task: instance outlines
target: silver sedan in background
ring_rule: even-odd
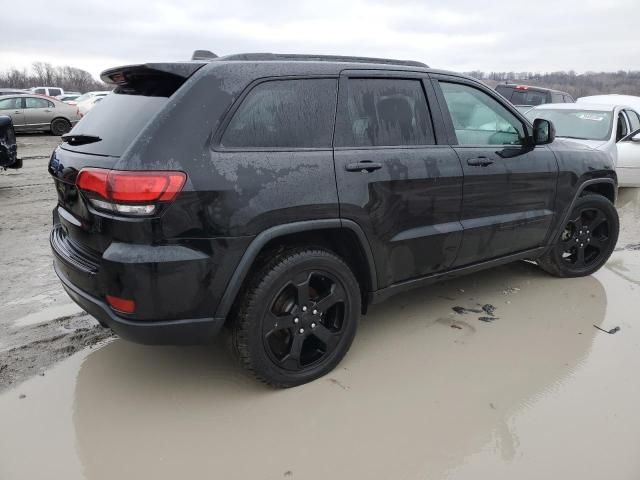
[[[551,121],[555,127],[557,137],[569,139],[599,150],[609,153],[615,162],[619,187],[640,187],[640,116],[633,108],[622,105],[613,105],[578,103],[565,103],[563,104],[544,104],[527,111],[524,115],[531,121],[540,118]]]
[[[53,98],[34,94],[23,94],[21,95],[5,95],[0,98],[0,115],[6,115],[12,118],[13,124],[16,132],[29,131],[48,131],[55,135],[62,135],[68,132],[80,119],[80,115],[76,106],[69,105]]]

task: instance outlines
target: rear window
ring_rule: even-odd
[[[518,88],[513,86],[499,85],[495,89],[496,91],[516,105],[525,105],[536,106],[542,104],[548,103],[547,91],[541,91],[530,88]],[[560,103],[563,101],[561,96],[556,102]]]
[[[497,86],[496,86],[495,90],[508,100],[511,100],[511,96],[514,90],[514,88],[512,87],[499,85]]]
[[[102,139],[97,142],[81,145],[71,145],[64,143],[63,148],[70,150],[108,156],[120,156],[131,144],[135,138],[144,128],[147,124],[167,103],[169,99],[165,97],[155,97],[112,93],[105,97],[91,109],[72,130],[69,134],[97,136]]]
[[[544,92],[532,90],[520,90],[516,89],[513,93],[512,98],[510,99],[513,104],[520,105],[530,105],[535,106],[543,104],[548,103],[547,96],[547,92]]]

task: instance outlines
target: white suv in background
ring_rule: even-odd
[[[33,87],[28,91],[41,95],[52,97],[56,97],[64,94],[64,90],[59,87]]]

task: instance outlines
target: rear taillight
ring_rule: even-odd
[[[84,168],[79,173],[76,180],[77,188],[85,193],[91,204],[96,208],[123,214],[136,216],[153,215],[160,204],[172,201],[182,189],[186,180],[186,174],[178,171],[129,171],[109,170],[97,168]]]

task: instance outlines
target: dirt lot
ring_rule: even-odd
[[[0,256],[2,260],[2,273],[0,277],[0,392],[32,375],[43,373],[48,366],[87,346],[91,346],[109,336],[108,332],[96,326],[96,322],[72,302],[63,291],[52,268],[48,237],[51,226],[52,210],[55,205],[56,193],[47,171],[48,158],[59,141],[59,137],[38,134],[19,136],[19,155],[25,162],[22,170],[9,170],[0,174]]]
[[[46,171],[47,157],[58,140],[51,136],[20,137],[24,170],[0,175],[0,247],[3,268],[0,277],[0,390],[0,478],[13,480],[38,478],[91,479],[139,478],[292,479],[533,479],[546,478],[640,479],[640,384],[637,379],[640,368],[640,195],[637,189],[621,190],[618,204],[623,229],[617,250],[604,268],[592,277],[566,280],[553,279],[531,264],[522,262],[404,294],[374,308],[362,322],[352,350],[336,371],[314,383],[286,391],[269,390],[246,377],[223,346],[186,348],[146,347],[111,338],[66,298],[52,270],[47,239],[55,193]]]

